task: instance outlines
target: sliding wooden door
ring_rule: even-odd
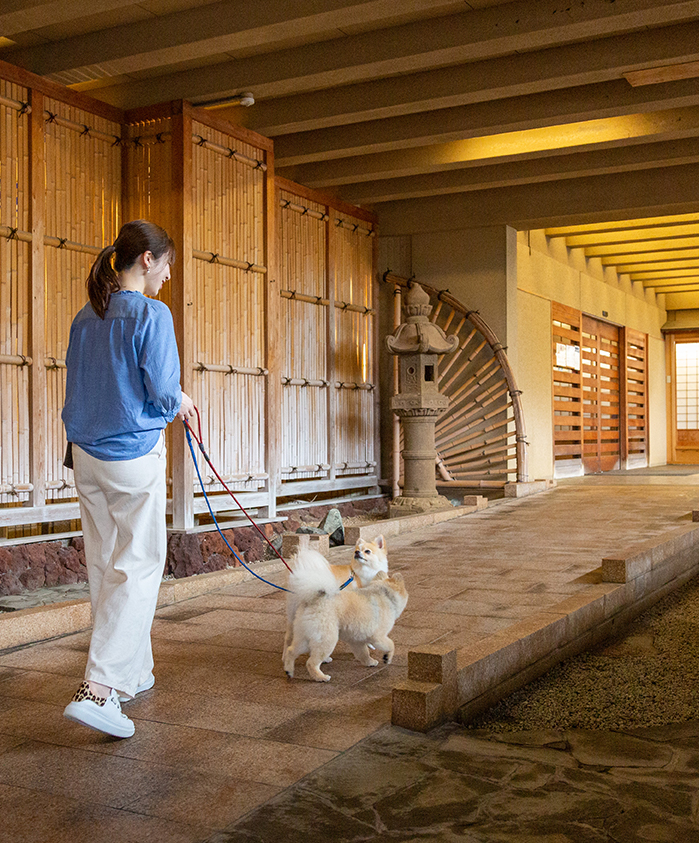
[[[603,472],[619,468],[621,459],[620,426],[620,328],[584,315],[582,319],[582,352],[583,436],[583,465],[585,474]]]

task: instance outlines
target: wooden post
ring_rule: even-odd
[[[187,102],[183,102],[176,105],[177,112],[172,117],[171,202],[170,233],[174,240],[177,252],[177,259],[172,269],[171,292],[171,305],[179,351],[181,368],[181,379],[183,391],[191,397],[193,385],[193,359],[194,327],[192,235],[192,125],[191,108]],[[172,493],[172,529],[180,531],[191,529],[194,525],[194,469],[182,422],[176,419],[173,424],[172,447],[173,488]]]
[[[379,316],[380,309],[379,300],[378,255],[378,233],[374,226],[375,234],[372,239],[372,265],[371,269],[372,287],[371,306],[374,311],[372,318],[372,345],[371,354],[373,361],[371,376],[374,387],[372,398],[373,398],[374,429],[373,459],[376,463],[376,472],[379,478],[381,477],[381,426],[380,421],[381,415],[380,363],[381,352],[380,345]]]
[[[265,231],[265,263],[268,269],[265,279],[265,367],[268,371],[265,396],[265,442],[268,479],[267,488],[269,498],[266,515],[271,518],[276,516],[276,501],[281,489],[281,437],[282,393],[280,302],[277,255],[277,222],[280,211],[274,176],[274,159],[272,149],[265,149],[266,166],[264,199]]]
[[[327,457],[330,467],[328,477],[333,482],[337,476],[337,441],[338,437],[337,426],[339,391],[336,387],[336,319],[335,298],[337,262],[337,229],[333,218],[333,208],[326,205],[325,211],[329,219],[325,222],[326,238],[326,296],[328,300],[326,326],[327,324],[327,347],[326,378],[329,382],[327,393]]]
[[[29,116],[30,125],[29,140],[29,161],[30,228],[32,232],[29,296],[30,319],[28,355],[34,360],[29,372],[29,417],[31,421],[29,446],[30,472],[30,481],[33,485],[28,504],[33,507],[45,506],[46,500],[46,436],[47,424],[46,369],[44,363],[46,357],[45,336],[45,271],[44,267],[45,251],[44,241],[45,229],[44,138],[44,96],[33,89],[30,94],[31,112]]]

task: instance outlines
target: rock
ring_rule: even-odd
[[[5,573],[0,573],[0,595],[16,595],[22,593],[24,589],[17,575],[13,572],[9,572]]]
[[[602,767],[648,767],[663,768],[673,759],[673,752],[671,748],[631,736],[610,732],[583,730],[570,730],[566,735],[573,756],[581,765]]]
[[[0,548],[0,575],[10,573],[15,573],[15,561],[12,553],[4,548]]]
[[[330,536],[329,542],[331,547],[343,545],[345,538],[342,517],[338,509],[333,508],[325,515],[319,527]]]
[[[78,576],[78,581],[84,581],[86,576],[86,571],[84,561],[81,565],[79,554],[76,548],[71,546],[67,547],[62,547],[58,549],[58,558],[62,566],[68,570],[75,572]]]
[[[199,537],[195,534],[175,534],[170,538],[166,565],[166,571],[179,578],[201,573],[204,569],[204,562],[201,551]]]
[[[307,526],[301,526],[294,531],[298,534],[321,535],[327,535],[326,531],[320,528]]]
[[[45,583],[45,571],[43,565],[41,568],[37,567],[28,568],[19,575],[19,581],[25,589],[32,590],[42,587]]]

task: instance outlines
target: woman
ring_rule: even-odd
[[[150,632],[166,556],[166,457],[163,428],[177,416],[184,420],[194,415],[193,401],[180,389],[180,366],[171,313],[164,303],[151,299],[168,279],[175,246],[166,231],[154,224],[140,219],[123,225],[113,246],[106,247],[96,259],[87,281],[89,301],[72,322],[67,356],[66,400],[62,415],[70,445],[81,515],[92,608],[93,628],[84,682],[63,713],[69,719],[118,737],[130,737],[134,732],[134,723],[122,713],[120,704],[154,685]]]

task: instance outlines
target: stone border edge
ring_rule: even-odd
[[[90,600],[86,599],[59,602],[38,607],[3,613],[0,617],[0,652],[88,629],[91,625]],[[346,528],[346,543],[353,544],[360,538],[371,540],[381,533],[388,538],[471,514],[487,507],[487,498],[478,496],[473,505],[417,515],[410,515]],[[241,566],[187,577],[163,581],[160,587],[158,602],[158,608],[219,590],[230,585],[253,580],[255,576]],[[281,561],[255,562],[255,572],[264,576],[285,570]]]
[[[638,615],[699,573],[699,524],[690,524],[604,559],[600,570],[601,581],[539,613],[465,648],[450,649],[437,643],[410,650],[408,654],[408,678],[394,687],[392,694],[392,724],[414,731],[426,732],[461,712],[461,720],[468,721],[511,693],[542,675],[556,664],[588,649],[620,631]]]

